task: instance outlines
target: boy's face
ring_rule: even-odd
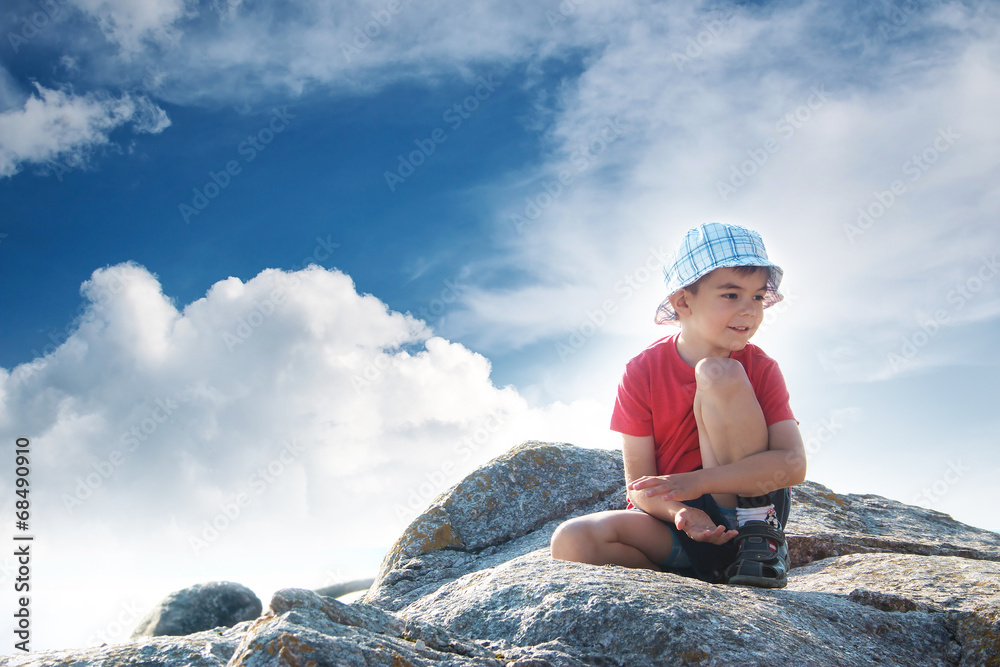
[[[709,354],[725,356],[730,352],[742,349],[757,330],[763,320],[763,304],[767,289],[768,270],[763,267],[751,275],[742,275],[732,268],[721,268],[712,271],[699,281],[697,293],[693,294],[688,290],[682,290],[675,306],[679,315],[683,338],[700,344]]]

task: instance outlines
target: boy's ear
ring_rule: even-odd
[[[689,293],[686,289],[682,288],[668,297],[670,302],[678,316],[685,316],[690,315],[691,311],[690,305],[688,301]]]

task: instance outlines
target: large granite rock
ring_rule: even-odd
[[[387,555],[364,600],[348,605],[310,591],[287,589],[276,593],[263,617],[233,627],[181,637],[140,638],[123,645],[11,658],[11,665],[132,664],[219,666],[501,665],[508,667],[600,665],[1000,665],[1000,535],[956,522],[948,516],[875,496],[839,495],[816,483],[796,486],[788,533],[794,565],[787,589],[769,590],[714,585],[674,575],[555,561],[548,554],[548,538],[562,520],[581,513],[623,507],[625,498],[620,452],[583,449],[563,444],[528,442],[494,460],[442,495],[407,529]]]
[[[880,665],[957,665],[963,651],[946,616],[923,611],[897,613],[852,600],[850,596],[811,591],[779,591],[708,585],[693,579],[660,573],[556,562],[541,550],[466,576],[407,606],[399,615],[434,623],[459,634],[528,648],[559,640],[564,644],[563,663],[630,666],[651,665],[870,665],[872,656],[880,656]]]
[[[810,481],[796,487],[787,533],[794,566],[788,589],[773,591],[712,585],[671,575],[553,561],[546,552],[549,537],[562,518],[599,509],[624,507],[625,495],[620,453],[585,450],[566,445],[526,443],[491,463],[493,477],[512,471],[518,479],[555,481],[566,511],[551,521],[546,498],[524,492],[515,501],[503,499],[509,488],[495,489],[474,474],[435,501],[426,513],[414,521],[388,555],[365,601],[502,646],[549,646],[555,664],[649,665],[664,664],[813,664],[870,665],[997,664],[1000,596],[995,580],[1000,558],[1000,535],[961,524],[946,515],[875,496],[840,495]],[[495,520],[478,520],[470,532],[469,518],[488,502]],[[579,471],[587,471],[591,481],[581,481]],[[931,583],[933,593],[916,591]],[[947,575],[959,567],[964,577]],[[846,588],[856,574],[859,584]],[[426,539],[447,534],[448,540]]]
[[[388,553],[364,602],[391,610],[397,610],[446,583],[473,571],[498,565],[518,556],[547,547],[551,534],[560,523],[569,517],[609,509],[625,508],[624,474],[621,451],[585,449],[570,445],[529,441],[516,447],[475,471],[436,499],[426,511],[412,522]]]

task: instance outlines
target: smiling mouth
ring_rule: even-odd
[[[743,327],[729,327],[729,328],[738,332],[743,333],[747,332],[751,329],[750,328],[745,326]]]

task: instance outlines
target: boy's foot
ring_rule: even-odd
[[[726,568],[725,577],[728,584],[769,588],[784,588],[787,583],[787,571],[789,567],[789,557],[787,543],[781,530],[763,521],[749,521],[739,528],[739,533],[734,539],[739,549],[736,559]]]

